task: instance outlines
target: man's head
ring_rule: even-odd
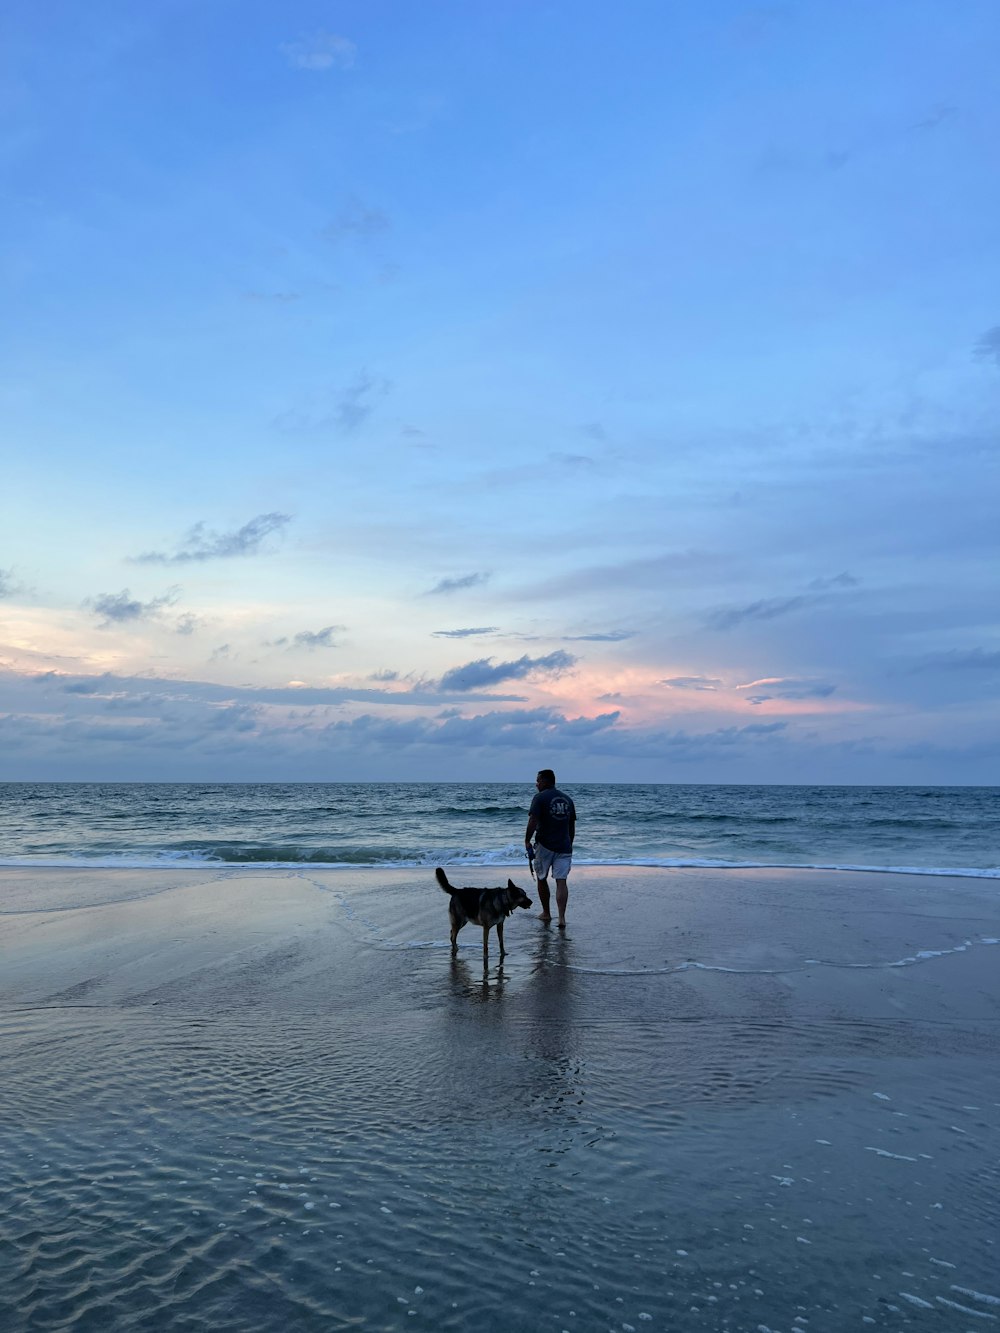
[[[543,769],[538,772],[536,779],[536,786],[542,789],[546,789],[554,787],[556,783],[555,775],[552,769]]]

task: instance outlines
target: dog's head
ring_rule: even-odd
[[[533,905],[532,900],[510,879],[508,879],[507,892],[511,911],[516,908],[530,909]]]

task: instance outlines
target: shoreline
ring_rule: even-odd
[[[438,859],[387,862],[285,861],[261,861],[182,860],[172,863],[155,860],[127,862],[120,859],[81,858],[77,860],[13,859],[0,861],[0,873],[80,871],[138,873],[227,872],[237,874],[282,872],[377,873],[432,871],[439,864],[446,868],[486,877],[492,873],[526,871],[525,861],[516,859],[477,860],[466,857],[458,860]],[[651,871],[710,870],[726,873],[762,871],[829,872],[848,874],[897,875],[950,879],[1000,880],[1000,867],[948,867],[825,862],[730,861],[708,858],[649,858],[622,860],[603,859],[574,859],[574,871],[589,870]]]
[[[86,993],[91,1003],[136,1005],[148,997],[184,1008],[224,996],[228,1005],[250,983],[259,999],[278,1006],[319,1004],[330,988],[312,981],[334,965],[361,978],[378,971],[382,954],[396,954],[402,975],[449,954],[445,900],[427,868],[216,867],[0,869],[0,1006]],[[731,991],[736,977],[746,989],[780,980],[788,995],[808,973],[831,1007],[843,992],[914,989],[906,974],[967,973],[969,1017],[1000,1011],[1000,981],[989,982],[1000,938],[1000,897],[991,880],[797,868],[583,867],[570,874],[568,946],[558,962],[581,976],[633,978],[635,986]],[[533,912],[515,912],[508,922],[506,970],[518,971],[547,944]],[[478,867],[448,866],[454,879],[483,886],[511,872],[534,899],[530,878],[508,866],[491,876]],[[460,935],[459,957],[481,960],[482,935],[474,925]],[[282,948],[302,965],[286,974],[272,959]],[[500,962],[494,940],[491,967]]]

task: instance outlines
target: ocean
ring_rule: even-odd
[[[195,867],[202,865],[418,868],[438,865],[511,866],[524,861],[523,834],[533,786],[525,783],[138,784],[0,783],[0,866]],[[579,811],[575,865],[717,868],[800,867],[1000,878],[1000,787],[648,785],[565,783]]]

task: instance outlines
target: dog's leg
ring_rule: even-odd
[[[504,923],[502,919],[496,927],[499,944],[499,953],[501,958],[505,956],[504,937]]]
[[[483,926],[483,949],[484,971],[488,964],[488,939],[490,926]]]

